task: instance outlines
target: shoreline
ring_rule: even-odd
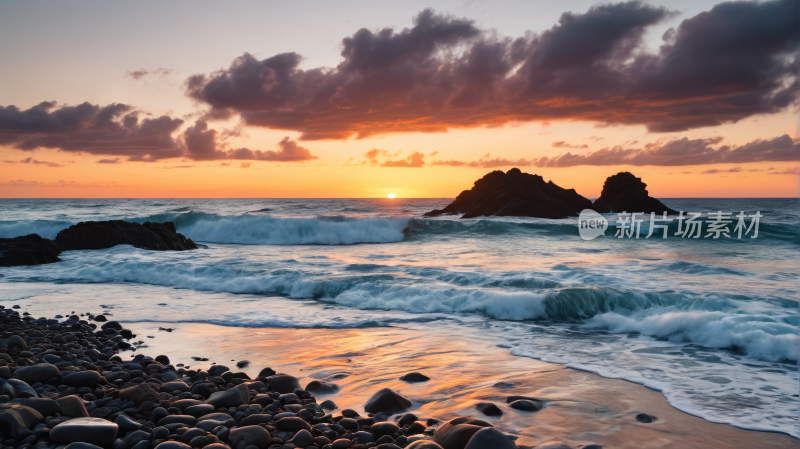
[[[139,322],[126,324],[135,333],[156,338],[137,338],[148,346],[136,352],[167,354],[170,358],[183,356],[183,362],[193,367],[206,367],[213,363],[231,364],[247,359],[252,363],[241,370],[256,373],[262,364],[294,374],[304,385],[312,380],[329,380],[341,386],[337,394],[319,394],[320,400],[331,399],[341,407],[362,411],[362,405],[375,390],[388,386],[415,401],[412,412],[441,420],[467,414],[491,422],[505,433],[518,436],[517,444],[530,447],[558,438],[574,448],[595,443],[608,447],[669,447],[676,444],[689,448],[720,447],[800,447],[800,440],[784,433],[749,430],[711,421],[677,410],[661,392],[627,380],[606,378],[594,373],[512,354],[478,338],[457,341],[434,328],[426,332],[396,327],[357,329],[309,329],[229,327],[200,323]],[[534,413],[512,410],[503,399],[511,395],[530,396],[543,400],[546,408]],[[481,401],[493,402],[505,413],[499,418],[487,417],[473,407]],[[413,370],[428,375],[432,380],[421,384],[405,384],[398,377]],[[195,362],[185,352],[187,346],[208,358],[208,362]],[[646,413],[659,418],[649,424],[639,423],[634,417],[639,413]],[[336,373],[347,373],[346,377],[330,380]],[[157,331],[159,327],[174,328],[172,332]]]

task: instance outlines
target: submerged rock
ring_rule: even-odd
[[[33,265],[44,264],[56,262],[62,260],[57,256],[63,251],[55,242],[43,238],[36,234],[28,234],[30,235],[13,238],[0,238],[0,266],[10,266]]]
[[[443,209],[427,212],[424,216],[436,216],[444,214],[463,214],[462,218],[470,218],[484,216],[520,216],[558,219],[577,215],[584,209],[591,207],[591,201],[578,194],[574,189],[564,189],[550,181],[546,183],[541,176],[524,173],[517,168],[513,168],[507,172],[493,171],[475,182],[472,189],[463,191],[455,200]]]
[[[640,413],[635,416],[637,421],[644,423],[651,423],[656,420],[658,418],[654,416],[649,414],[644,413]]]
[[[417,372],[414,372],[403,375],[400,380],[410,383],[421,382],[425,382],[431,379],[427,376]]]
[[[474,435],[483,428],[491,428],[493,425],[485,421],[467,416],[455,418],[446,422],[439,427],[431,440],[445,449],[464,449]]]
[[[153,250],[185,250],[196,249],[197,245],[190,239],[176,232],[173,222],[157,223],[146,222],[142,224],[118,220],[98,221],[82,222],[63,230],[58,233],[55,241],[63,250],[98,249],[109,248],[121,244],[125,244]]]
[[[658,200],[649,196],[645,183],[639,178],[629,172],[621,172],[606,179],[600,197],[592,204],[591,209],[600,213],[640,212],[648,214],[654,212],[659,215],[665,212],[669,214],[678,214],[675,210],[671,209]]]
[[[364,410],[369,413],[377,413],[382,412],[388,414],[398,413],[411,407],[412,403],[408,398],[387,388],[384,388],[373,395],[364,405]]]

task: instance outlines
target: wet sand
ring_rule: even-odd
[[[527,358],[512,356],[507,350],[481,340],[480,334],[471,339],[457,338],[434,326],[425,331],[396,328],[347,329],[288,329],[223,327],[207,324],[125,323],[147,346],[140,351],[148,355],[166,354],[174,364],[181,363],[197,368],[207,368],[213,362],[226,365],[234,371],[246,371],[252,378],[265,366],[299,377],[302,386],[315,379],[331,381],[342,387],[336,394],[317,394],[319,400],[331,399],[342,409],[349,408],[363,413],[363,404],[374,392],[387,387],[400,392],[414,401],[413,412],[423,418],[447,419],[460,415],[471,415],[491,422],[506,434],[518,435],[517,445],[534,446],[557,438],[576,449],[593,442],[608,448],[800,448],[800,441],[787,435],[738,429],[728,425],[711,423],[673,408],[660,393],[627,381],[603,378],[597,375]],[[504,399],[511,395],[532,396],[545,401],[546,407],[538,412],[524,412],[509,408]],[[494,402],[505,414],[499,418],[487,417],[473,407],[477,402]],[[399,380],[400,375],[417,371],[431,377],[429,382],[409,384]],[[634,420],[637,413],[649,413],[659,419],[647,425]],[[236,370],[235,363],[241,360],[250,360],[250,366]],[[208,362],[192,361],[191,356],[208,357]],[[158,331],[159,327],[174,328],[172,332]]]

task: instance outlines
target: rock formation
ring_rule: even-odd
[[[639,178],[629,172],[621,172],[606,179],[600,196],[590,207],[597,212],[604,213],[636,212],[661,214],[665,212],[669,214],[678,214],[674,210],[668,207],[658,200],[649,196],[645,183]]]
[[[483,216],[520,216],[546,218],[564,218],[577,215],[584,209],[591,207],[591,201],[578,194],[574,189],[565,189],[558,186],[551,181],[545,182],[541,176],[524,173],[517,168],[513,168],[507,172],[494,171],[475,182],[472,189],[463,191],[457,198],[444,209],[427,212],[425,216],[436,216],[444,214],[463,214],[462,218],[471,218]]]
[[[190,239],[176,232],[173,222],[157,223],[146,222],[143,224],[115,220],[111,221],[81,222],[59,232],[55,241],[63,250],[96,249],[108,248],[121,244],[127,244],[142,248],[154,250],[185,250],[196,249],[197,245]]]
[[[63,251],[60,247],[50,240],[43,238],[36,234],[28,234],[30,235],[13,238],[6,238],[0,239],[0,266],[34,265],[50,263],[56,262],[62,260],[57,256]]]

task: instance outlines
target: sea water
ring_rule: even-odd
[[[761,214],[758,236],[704,237],[693,239],[676,236],[677,222],[671,223],[666,240],[657,232],[649,239],[647,219],[639,237],[615,238],[618,216],[605,215],[611,224],[605,235],[590,241],[580,239],[576,217],[562,220],[501,217],[462,220],[455,217],[424,218],[422,213],[447,205],[446,199],[141,199],[119,200],[16,199],[0,201],[0,238],[36,233],[50,239],[67,226],[87,220],[173,221],[179,232],[207,247],[187,252],[157,252],[123,245],[103,250],[64,252],[59,263],[30,267],[0,268],[0,299],[6,307],[18,303],[49,317],[57,313],[109,311],[119,321],[205,322],[223,326],[344,328],[396,326],[418,329],[447,326],[456,335],[482,335],[500,350],[635,382],[662,392],[674,407],[709,420],[755,430],[777,431],[800,437],[800,382],[798,378],[800,273],[799,205],[797,199],[666,199],[668,207],[687,212],[731,212],[734,218],[740,212]]]

